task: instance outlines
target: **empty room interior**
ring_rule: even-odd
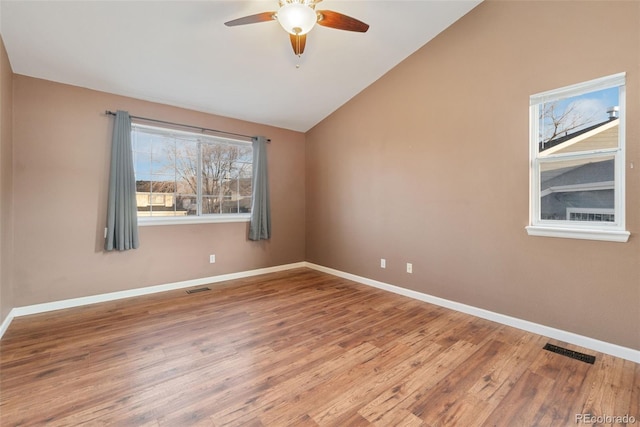
[[[324,0],[238,1],[1,1],[0,6],[0,425],[289,426],[476,426],[640,425],[640,1],[354,1]]]

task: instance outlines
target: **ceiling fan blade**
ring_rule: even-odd
[[[250,24],[269,21],[276,19],[276,12],[264,12],[259,14],[251,15],[247,16],[226,22],[225,23],[226,26],[234,26]]]
[[[321,10],[317,12],[318,14],[318,24],[327,27],[349,31],[361,32],[365,32],[369,29],[369,25],[356,19],[340,13],[328,10]]]
[[[303,54],[306,43],[306,34],[300,35],[296,35],[290,34],[289,33],[292,46],[294,53],[298,56],[302,55]]]

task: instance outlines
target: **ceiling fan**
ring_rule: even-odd
[[[316,10],[315,5],[323,0],[279,0],[279,11],[261,13],[247,16],[226,22],[226,26],[235,26],[277,20],[284,30],[288,32],[294,53],[299,56],[304,52],[306,41],[306,35],[316,24],[332,28],[363,33],[368,30],[369,25],[356,19],[340,13],[329,10]]]

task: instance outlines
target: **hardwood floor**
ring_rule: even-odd
[[[213,285],[211,291],[189,294],[181,290],[14,319],[0,344],[0,426],[28,425],[215,426],[221,425],[274,426],[338,426],[365,425],[388,426],[547,426],[578,425],[575,414],[633,416],[640,427],[640,364],[575,347],[526,332],[358,284],[309,269],[299,269]],[[547,342],[597,356],[593,365],[541,349]]]

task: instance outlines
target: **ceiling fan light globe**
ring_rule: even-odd
[[[317,21],[317,16],[315,10],[308,6],[298,3],[286,3],[278,10],[277,15],[278,21],[285,31],[295,35],[302,35],[308,33],[313,27]]]

